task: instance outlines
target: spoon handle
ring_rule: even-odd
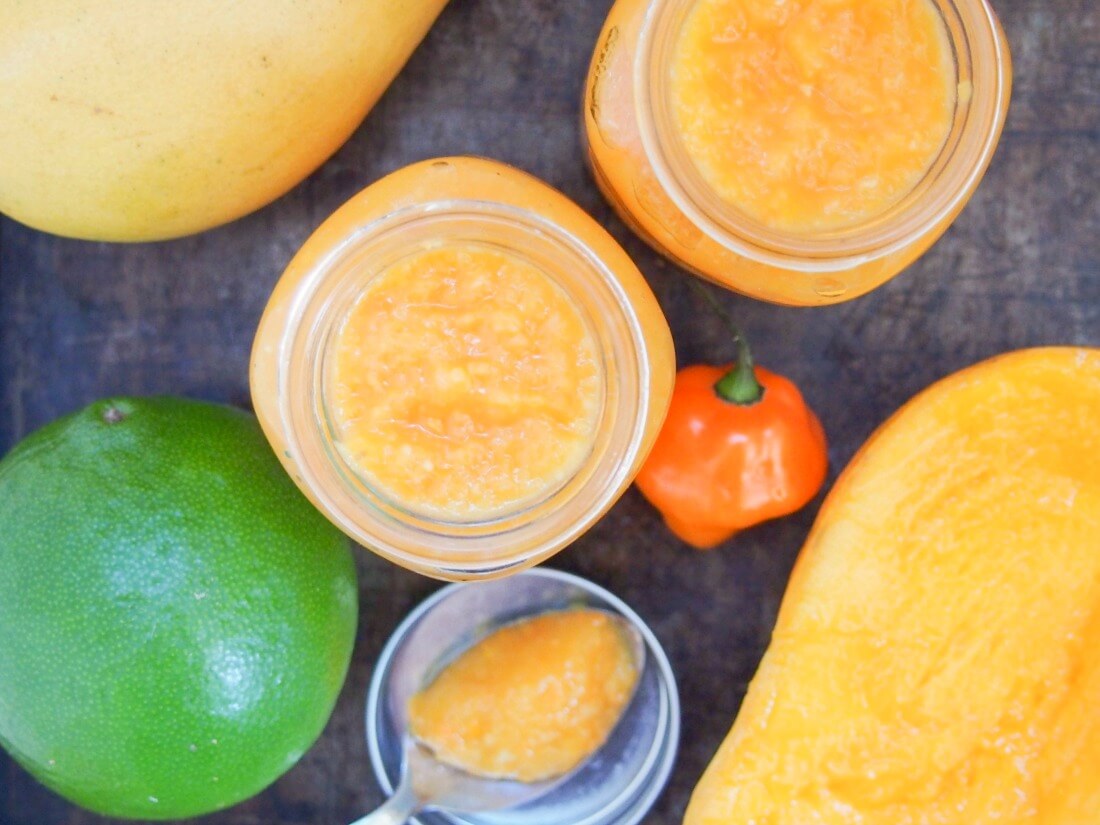
[[[350,825],[403,825],[414,814],[421,809],[422,804],[413,791],[411,782],[403,781],[388,800],[373,812],[355,821]]]

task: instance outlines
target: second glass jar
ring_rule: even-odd
[[[990,162],[1004,124],[1011,90],[1011,63],[1007,41],[986,0],[928,0],[942,19],[956,80],[949,132],[937,156],[914,188],[882,213],[842,228],[798,232],[766,226],[722,201],[693,163],[673,114],[672,68],[681,32],[699,0],[617,0],[599,37],[586,86],[583,115],[589,160],[598,184],[624,220],[655,249],[683,267],[718,284],[756,298],[787,305],[822,305],[855,298],[886,282],[916,259],[944,232],[969,200]]]

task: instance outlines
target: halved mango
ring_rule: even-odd
[[[1024,823],[1071,825],[1100,822],[1100,349],[1049,348],[1010,353],[957,373],[918,395],[875,434],[851,463],[827,499],[794,571],[769,648],[751,685],[735,724],[695,791],[684,822],[688,825],[966,825]]]

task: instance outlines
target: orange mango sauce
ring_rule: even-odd
[[[826,231],[858,224],[887,210],[916,186],[938,155],[951,128],[956,94],[956,76],[946,26],[931,0],[698,0],[686,18],[670,65],[673,114],[687,153],[703,178],[720,198],[768,228],[789,232]]]
[[[605,742],[632,697],[639,673],[630,644],[611,617],[597,610],[577,609],[542,614],[501,628],[460,655],[409,702],[410,729],[413,735],[433,749],[438,758],[472,774],[530,782],[562,775],[577,766]]]
[[[464,520],[488,518],[535,502],[567,481],[589,455],[603,401],[603,371],[595,342],[579,310],[560,287],[534,265],[490,246],[468,243],[422,250],[390,266],[370,282],[339,330],[332,377],[332,407],[340,450],[372,487],[403,507],[437,517]]]

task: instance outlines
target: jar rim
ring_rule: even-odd
[[[629,472],[643,441],[649,408],[649,357],[641,322],[617,277],[596,252],[568,229],[530,210],[494,201],[449,199],[406,205],[349,231],[303,278],[291,300],[291,310],[279,344],[278,409],[290,454],[299,470],[299,479],[329,518],[355,540],[398,564],[439,579],[493,578],[539,562],[580,536],[614,501],[629,481]],[[486,240],[532,261],[581,309],[603,361],[604,402],[592,447],[576,473],[538,502],[523,502],[517,510],[478,520],[453,521],[425,516],[379,497],[347,466],[335,445],[324,410],[325,353],[352,302],[362,291],[362,278],[386,270],[385,257],[440,243],[482,242]]]
[[[898,203],[856,225],[818,232],[804,233],[778,231],[753,220],[718,198],[680,146],[669,108],[669,63],[684,17],[697,0],[650,0],[645,11],[633,67],[634,105],[643,150],[661,188],[686,218],[708,237],[738,255],[761,263],[807,273],[842,272],[901,251],[960,210],[991,160],[1004,124],[1009,90],[1008,55],[995,15],[985,0],[932,0],[946,23],[958,84],[953,129],[927,173]]]

